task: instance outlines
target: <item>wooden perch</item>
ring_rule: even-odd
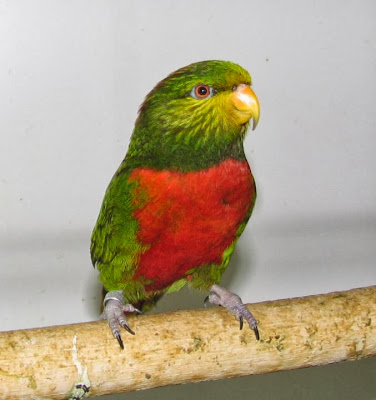
[[[118,393],[166,385],[270,372],[363,358],[376,354],[376,286],[316,296],[260,303],[251,306],[252,311],[259,321],[261,340],[257,342],[253,332],[247,325],[240,332],[238,323],[225,309],[213,308],[204,310],[179,311],[162,314],[131,317],[131,325],[136,333],[135,337],[124,332],[125,350],[121,350],[117,342],[112,336],[105,321],[0,333],[0,399],[75,399],[112,393]]]

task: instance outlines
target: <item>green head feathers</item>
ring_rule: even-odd
[[[237,64],[226,61],[211,60],[191,64],[176,71],[160,82],[155,87],[147,96],[140,109],[127,156],[128,160],[141,165],[148,165],[158,168],[174,168],[182,170],[192,170],[207,167],[229,156],[244,157],[242,142],[250,120],[253,118],[255,128],[259,115],[259,105],[256,97],[250,88],[251,78],[248,72]]]

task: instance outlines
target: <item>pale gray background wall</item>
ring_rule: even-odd
[[[251,222],[241,240],[223,283],[248,302],[312,294],[376,284],[376,232],[375,138],[376,62],[376,2],[364,0],[209,1],[205,0],[177,1],[82,0],[68,1],[9,1],[0,1],[0,330],[14,329],[91,320],[98,316],[99,288],[89,258],[89,239],[106,186],[125,153],[138,107],[148,91],[171,71],[194,61],[217,58],[238,62],[251,72],[262,109],[260,124],[246,139],[246,151],[258,184],[259,197]],[[361,362],[210,383],[194,384],[127,395],[129,399],[169,398],[173,399],[240,398],[256,396],[260,399],[376,399],[376,361],[371,359]],[[163,300],[157,311],[201,306],[205,295],[185,291]]]

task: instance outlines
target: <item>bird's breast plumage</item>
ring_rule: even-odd
[[[131,195],[133,211],[133,218],[138,222],[137,240],[146,250],[141,253],[138,262],[138,266],[133,279],[146,279],[149,283],[146,287],[147,291],[163,290],[177,280],[186,276],[196,268],[209,264],[222,264],[224,251],[237,239],[239,226],[249,217],[255,198],[255,187],[249,164],[244,160],[228,159],[207,169],[183,173],[175,171],[137,168],[129,175],[129,183],[133,186]]]

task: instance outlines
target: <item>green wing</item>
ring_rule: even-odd
[[[144,283],[133,281],[132,278],[137,268],[137,264],[140,254],[146,249],[137,240],[138,222],[133,218],[132,189],[134,184],[130,183],[128,180],[130,173],[124,160],[112,179],[106,191],[98,218],[91,237],[91,256],[93,265],[97,267],[100,272],[100,279],[107,291],[116,290],[123,290],[126,295],[128,301],[132,302],[144,297]]]

